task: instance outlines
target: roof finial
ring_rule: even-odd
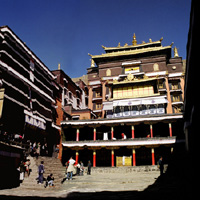
[[[91,67],[95,67],[95,63],[93,59],[91,57]]]
[[[134,32],[132,44],[133,46],[137,45],[137,42],[135,33]]]
[[[174,57],[179,57],[178,52],[178,50],[176,46],[174,48]]]
[[[101,45],[104,50],[106,47],[102,45]]]
[[[60,70],[60,63],[58,63],[58,70]]]

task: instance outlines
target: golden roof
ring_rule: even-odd
[[[118,56],[129,55],[133,55],[143,53],[149,52],[158,51],[171,48],[170,44],[169,46],[164,46],[166,47],[161,46],[157,47],[152,47],[137,49],[132,49],[124,51],[117,51],[108,53],[104,53],[100,55],[91,55],[90,53],[91,58],[93,59],[98,58],[102,58],[113,57]],[[139,46],[138,44],[137,46]]]
[[[124,49],[135,48],[144,46],[144,48],[147,46],[155,44],[160,44],[161,46],[161,41],[163,40],[163,36],[160,40],[152,42],[152,40],[150,37],[149,42],[144,42],[144,40],[141,44],[137,44],[137,42],[136,37],[134,32],[132,43],[132,45],[128,45],[127,43],[123,46],[121,46],[120,42],[119,42],[117,47],[106,47],[102,45],[102,47],[105,51],[110,50]]]

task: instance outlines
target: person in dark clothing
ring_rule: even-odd
[[[51,174],[47,177],[46,182],[44,187],[46,188],[49,184],[49,186],[54,186],[53,182],[54,180],[53,174]]]
[[[164,165],[162,156],[161,156],[158,162],[159,167],[160,171],[160,175],[162,176],[163,175]]]
[[[90,175],[91,175],[91,163],[89,159],[88,164],[88,170],[87,174]]]

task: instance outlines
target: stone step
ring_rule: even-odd
[[[92,173],[99,173],[97,174],[102,173],[123,173],[140,172],[157,171],[159,171],[158,167],[156,165],[152,166],[153,165],[150,165],[146,166],[142,166],[126,167],[127,166],[121,167],[96,167],[91,169],[92,171]],[[165,170],[167,169],[167,165],[164,166]],[[85,171],[87,171],[87,168],[85,168]]]
[[[55,186],[60,187],[61,183],[61,180],[64,178],[65,174],[65,167],[62,166],[62,164],[59,159],[55,158],[47,157],[39,157],[38,159],[31,157],[29,157],[29,158],[31,162],[30,168],[32,171],[29,177],[25,177],[24,181],[23,182],[20,186],[21,188],[30,189],[39,189],[45,186],[43,185],[45,184],[39,185],[41,184],[37,184],[37,180],[36,179],[38,176],[38,166],[40,165],[41,161],[44,161],[44,165],[45,169],[44,178],[48,178],[46,177],[51,173],[53,174],[54,178],[54,185],[57,185]]]

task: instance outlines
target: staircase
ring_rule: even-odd
[[[43,188],[44,184],[43,185],[37,184],[37,180],[36,179],[38,176],[38,167],[41,163],[41,161],[44,161],[44,167],[45,169],[44,178],[47,178],[48,175],[52,173],[54,177],[54,184],[56,188],[59,188],[61,184],[61,180],[64,178],[65,172],[65,167],[63,167],[59,159],[50,157],[38,157],[38,159],[37,159],[30,156],[27,158],[30,159],[31,165],[30,164],[30,168],[32,171],[29,177],[25,177],[23,183],[21,183],[20,188],[32,189],[36,189]]]

